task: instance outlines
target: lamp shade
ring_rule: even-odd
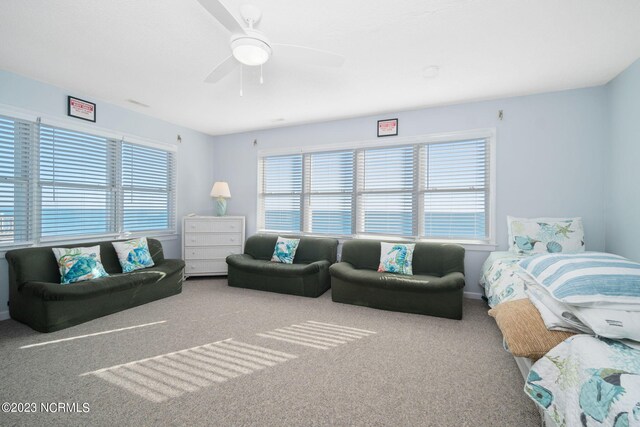
[[[210,195],[211,197],[215,197],[230,198],[231,196],[229,186],[227,182],[215,182],[211,191]]]

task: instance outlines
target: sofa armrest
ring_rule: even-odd
[[[465,277],[463,273],[456,271],[457,272],[452,272],[445,275],[441,277],[442,282],[445,283],[451,283],[455,284],[458,288],[463,288],[465,285]]]
[[[226,263],[230,265],[237,266],[243,264],[248,261],[256,259],[252,256],[248,254],[231,254],[233,255],[228,255],[226,258]]]
[[[327,270],[328,271],[331,264],[329,261],[325,260],[319,260],[321,261],[317,261],[307,264],[305,268],[304,269],[304,274],[310,274],[317,273],[323,270]]]

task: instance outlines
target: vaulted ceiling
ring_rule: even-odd
[[[0,4],[0,68],[68,89],[71,93],[111,103],[214,135],[432,106],[598,85],[608,82],[640,56],[640,2],[636,0],[386,0],[333,0],[311,1],[289,0],[220,0],[238,19],[241,4],[248,2],[261,8],[263,16],[257,27],[274,42],[296,44],[335,52],[347,58],[341,68],[326,68],[274,54],[264,66],[264,84],[259,83],[259,68],[244,68],[244,95],[239,97],[240,77],[239,69],[212,85],[203,82],[212,69],[230,54],[229,32],[195,0],[3,0]]]

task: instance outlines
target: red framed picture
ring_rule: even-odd
[[[70,96],[68,96],[67,112],[69,116],[93,122],[96,122],[96,104],[94,103]]]
[[[377,135],[379,137],[390,136],[394,136],[398,135],[398,118],[394,119],[390,119],[380,120],[377,122],[378,126]]]

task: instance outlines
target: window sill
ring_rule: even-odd
[[[357,235],[353,236],[349,235],[328,235],[305,232],[288,232],[264,230],[259,230],[258,233],[288,235],[298,235],[307,237],[330,238],[338,239],[340,243],[349,240],[365,239],[374,240],[412,243],[416,242],[439,243],[459,244],[467,251],[472,252],[488,252],[495,251],[498,246],[496,243],[479,240],[457,240],[435,239],[430,239],[410,238],[398,236],[380,235]]]

